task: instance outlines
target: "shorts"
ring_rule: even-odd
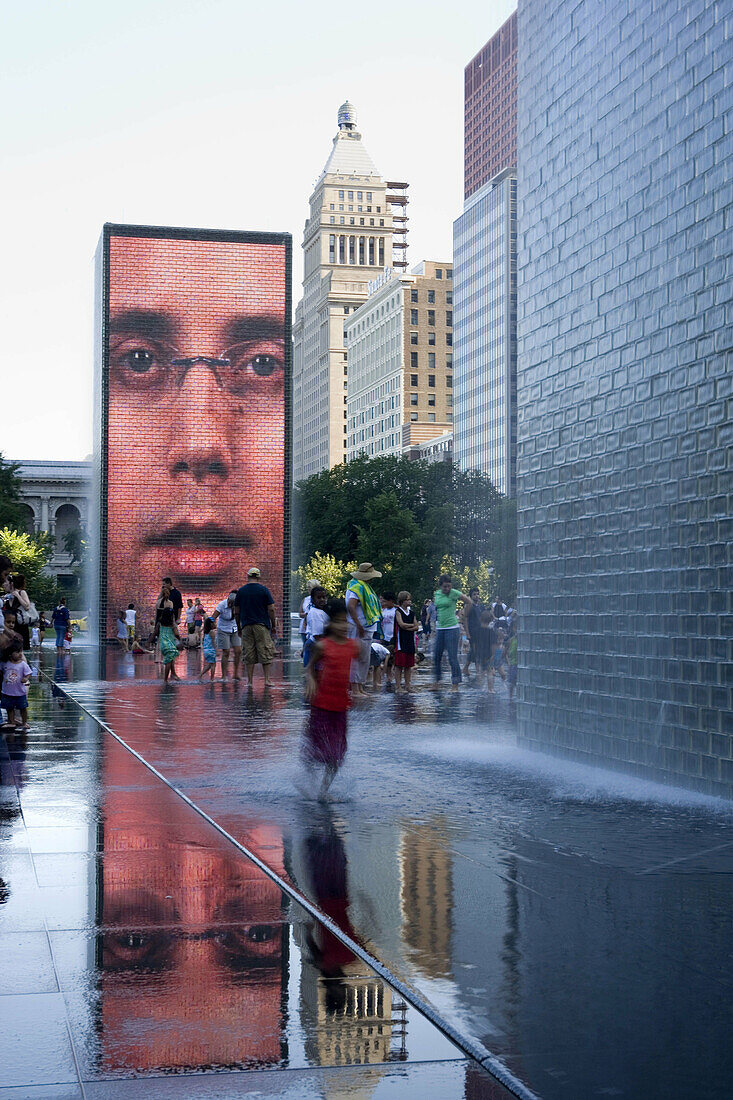
[[[508,683],[513,686],[517,684],[518,669],[518,665],[509,665],[508,670]]]
[[[377,668],[382,666],[384,662],[388,661],[388,658],[383,658],[373,651],[371,651],[370,656],[370,668]]]
[[[269,665],[276,656],[276,650],[270,630],[261,624],[248,624],[243,627],[242,635],[245,663],[249,665],[261,664],[265,666]]]
[[[194,624],[187,624],[187,631],[189,636],[193,636],[196,632],[196,628]]]
[[[135,632],[135,626],[131,624],[127,624],[127,635],[129,639],[134,640]]]
[[[232,648],[236,649],[240,649],[242,645],[242,641],[240,635],[236,632],[225,632],[218,630],[216,632],[216,649],[224,651],[228,651]]]
[[[0,703],[5,710],[24,710],[28,708],[27,694],[15,696],[2,693],[0,696]]]
[[[407,653],[400,651],[395,653],[394,664],[395,668],[399,668],[403,669],[407,668],[411,668],[415,666],[415,655],[412,653]]]

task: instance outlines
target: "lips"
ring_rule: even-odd
[[[251,548],[253,541],[248,532],[240,528],[213,523],[192,523],[184,521],[170,524],[159,531],[146,535],[145,544],[150,547],[157,547],[162,549],[169,568],[185,582],[212,582],[224,576],[231,568],[232,551],[241,551]]]

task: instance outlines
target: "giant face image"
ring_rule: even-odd
[[[286,290],[286,243],[110,235],[108,244],[108,289],[107,608],[107,637],[113,636],[117,610],[134,601],[140,625],[151,615],[163,576],[171,576],[184,598],[200,596],[207,610],[246,580],[247,568],[256,563],[280,608],[283,578]]]

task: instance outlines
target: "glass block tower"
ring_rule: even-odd
[[[600,20],[596,0],[520,0],[518,17],[518,445],[520,664],[520,729],[525,742],[583,761],[605,764],[716,794],[733,797],[732,490],[733,286],[730,6],[701,0],[606,0]]]

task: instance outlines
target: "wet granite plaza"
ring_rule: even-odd
[[[298,760],[304,713],[297,661],[277,665],[275,687],[194,683],[198,654],[181,655],[178,671],[191,681],[163,686],[151,656],[110,655],[104,683],[96,678],[94,651],[79,650],[66,662],[43,650],[41,681],[30,689],[31,731],[0,744],[0,940],[2,948],[0,1100],[6,1097],[430,1097],[567,1097],[722,1098],[731,1095],[733,813],[726,803],[551,759],[516,748],[515,715],[502,686],[494,698],[467,684],[461,692],[427,693],[422,672],[414,697],[379,696],[360,704],[351,714],[349,755],[329,805],[313,801]],[[504,1068],[509,1090],[486,1071]]]

